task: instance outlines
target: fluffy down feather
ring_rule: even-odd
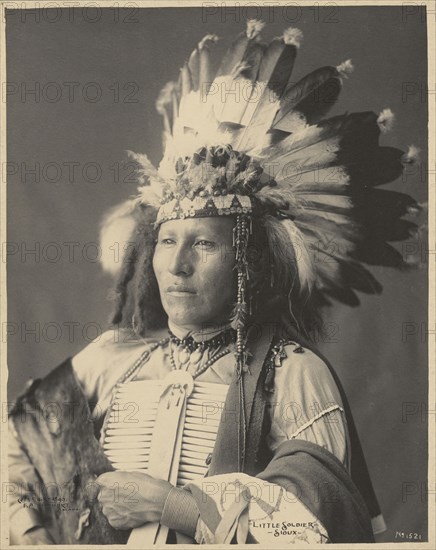
[[[115,207],[107,214],[102,223],[100,233],[101,259],[101,263],[104,270],[114,275],[120,271],[123,259],[135,230],[136,224],[136,219],[134,213],[139,204],[138,199],[131,199]]]
[[[304,237],[296,225],[289,219],[278,220],[272,216],[265,216],[265,228],[269,245],[271,249],[275,275],[275,279],[283,284],[283,288],[289,288],[292,284],[292,280],[297,272],[301,291],[310,291],[314,284],[315,274],[314,268],[308,250],[307,250]]]

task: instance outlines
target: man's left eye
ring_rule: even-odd
[[[200,240],[195,243],[195,246],[199,246],[203,248],[211,249],[215,248],[216,244],[215,242],[204,240]]]

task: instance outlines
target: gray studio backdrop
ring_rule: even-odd
[[[110,307],[107,297],[112,282],[96,262],[99,223],[105,211],[136,191],[125,151],[147,152],[154,164],[161,160],[160,119],[153,104],[164,83],[176,77],[186,55],[208,31],[223,38],[217,46],[218,55],[243,27],[247,18],[258,15],[269,23],[263,34],[270,39],[289,26],[298,26],[305,34],[293,75],[294,81],[317,67],[352,59],[355,67],[332,113],[390,108],[396,113],[395,130],[381,141],[406,150],[411,143],[421,148],[423,162],[392,187],[415,196],[420,201],[426,201],[427,96],[426,91],[426,27],[423,9],[415,7],[351,7],[301,8],[294,3],[286,8],[230,9],[74,9],[7,12],[7,86],[3,87],[3,102],[7,97],[8,165],[3,168],[3,184],[7,176],[8,216],[7,244],[3,244],[3,262],[7,256],[8,320],[2,325],[2,341],[8,340],[9,400],[13,400],[29,377],[41,377],[67,357],[74,354],[105,330]],[[362,305],[356,309],[338,306],[327,314],[331,335],[319,344],[340,375],[352,407],[388,528],[381,541],[425,540],[427,524],[427,323],[426,240],[421,238],[402,247],[405,253],[422,255],[422,269],[412,272],[395,272],[390,269],[373,269],[385,288],[381,297],[362,297]]]

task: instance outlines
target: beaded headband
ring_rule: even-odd
[[[207,197],[204,191],[204,195],[197,197],[192,200],[186,197],[183,199],[177,196],[165,203],[159,208],[155,226],[172,219],[180,219],[201,217],[232,216],[239,214],[252,214],[253,208],[250,197],[232,194],[220,196]]]

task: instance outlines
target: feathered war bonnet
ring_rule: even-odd
[[[351,306],[359,303],[355,290],[372,294],[380,292],[381,286],[362,263],[396,267],[405,265],[401,254],[387,241],[400,241],[410,236],[415,224],[401,218],[418,210],[418,204],[407,195],[378,188],[402,175],[403,165],[414,161],[416,149],[412,147],[408,153],[389,147],[379,147],[379,136],[392,126],[394,116],[388,108],[378,115],[372,112],[362,112],[323,118],[335,103],[344,79],[354,70],[351,61],[316,69],[295,84],[290,79],[303,33],[291,27],[268,44],[261,43],[260,34],[264,25],[261,21],[251,20],[226,53],[216,73],[212,74],[209,50],[218,38],[214,35],[205,35],[181,69],[178,81],[167,83],[155,104],[164,124],[164,156],[157,170],[144,155],[134,155],[142,179],[138,194],[109,215],[102,227],[102,259],[104,268],[116,274],[121,264],[114,264],[109,244],[131,240],[141,206],[148,205],[156,210],[155,226],[168,220],[212,216],[235,216],[234,242],[238,275],[237,302],[233,322],[237,332],[237,366],[241,373],[245,363],[245,322],[247,311],[247,270],[246,251],[251,222],[255,217],[264,226],[272,252],[272,271],[277,285],[295,277],[301,294],[317,294],[319,304],[329,304],[332,297]]]

